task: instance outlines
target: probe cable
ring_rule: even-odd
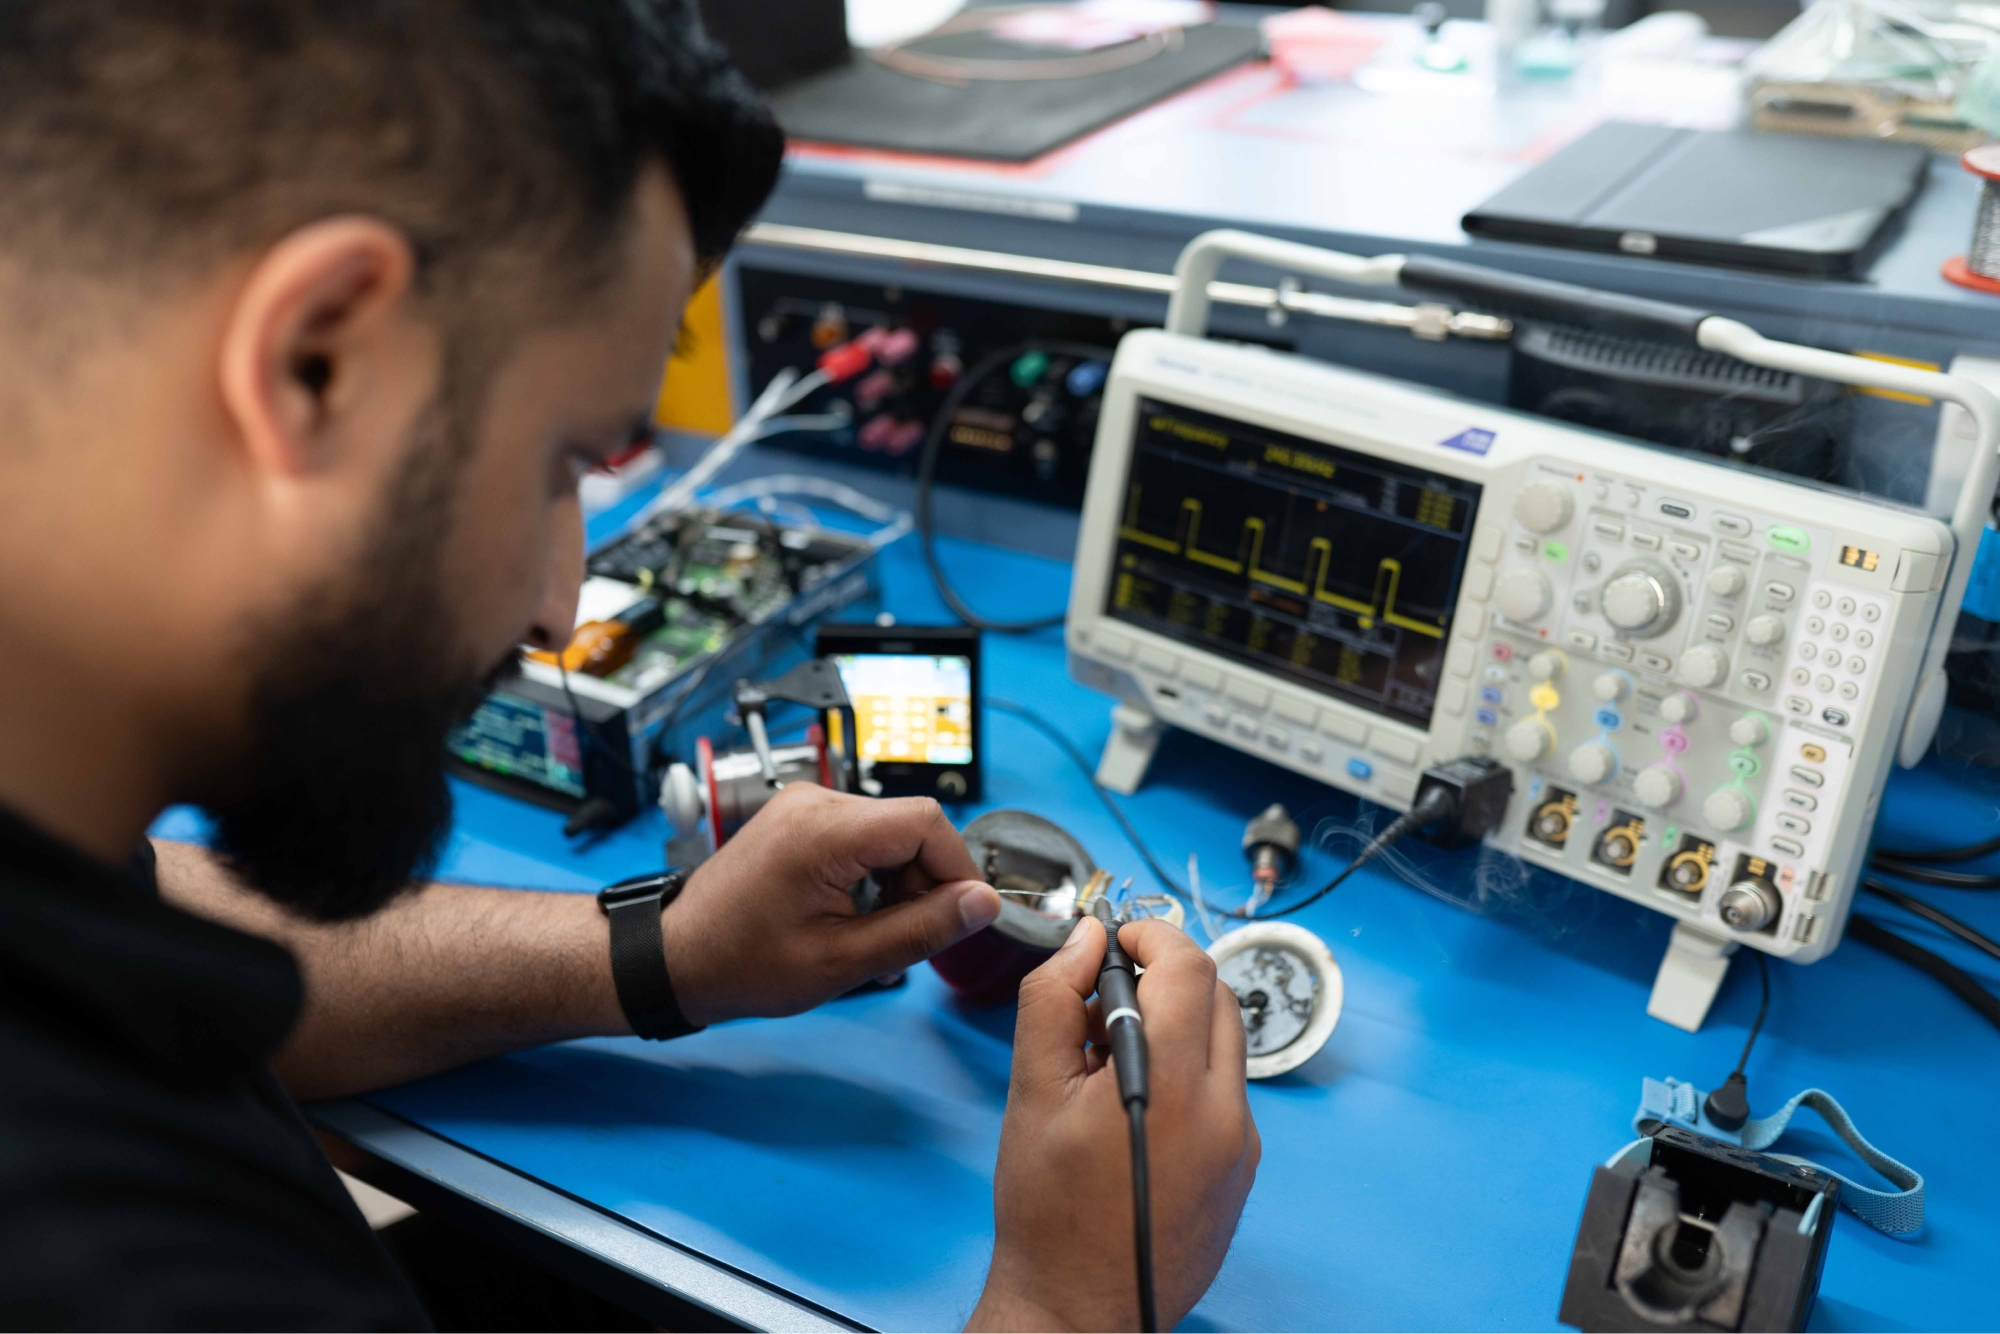
[[[1036,340],[998,348],[983,358],[957,380],[947,392],[931,422],[922,447],[914,507],[922,556],[940,596],[954,614],[968,627],[999,633],[1028,633],[1063,624],[1067,611],[1025,620],[1008,621],[988,619],[972,609],[952,586],[936,554],[932,499],[937,466],[949,428],[972,391],[1002,364],[1034,351],[1109,363],[1114,354],[1106,349],[1084,344],[1045,340]]]
[[[1133,1197],[1135,1253],[1140,1329],[1150,1334],[1158,1328],[1154,1288],[1149,1168],[1145,1116],[1150,1097],[1148,1049],[1137,1001],[1136,967],[1119,942],[1118,933],[1124,922],[1115,917],[1108,901],[1100,895],[1090,907],[1104,929],[1106,941],[1096,989],[1105,1018],[1106,1038],[1121,1100],[1128,1113]]]
[[[1859,913],[1850,915],[1847,930],[1849,935],[1928,974],[1958,995],[1996,1027],[2000,1029],[2000,999],[1980,985],[1972,976],[1949,961],[1885,928],[1872,918]]]

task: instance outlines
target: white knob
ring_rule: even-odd
[[[1708,823],[1719,831],[1731,831],[1741,828],[1749,822],[1754,812],[1754,807],[1749,795],[1736,787],[1717,788],[1709,794],[1703,805],[1703,814]]]
[[[1651,809],[1663,809],[1678,800],[1682,792],[1681,778],[1675,770],[1664,764],[1654,764],[1641,769],[1634,779],[1634,791],[1640,803]]]
[[[1504,738],[1507,751],[1518,762],[1529,763],[1539,760],[1553,750],[1554,736],[1548,725],[1539,718],[1524,718],[1509,726]]]
[[[1768,738],[1768,727],[1764,717],[1756,714],[1746,714],[1732,722],[1729,729],[1729,735],[1732,742],[1741,747],[1754,747],[1762,744]]]
[[[1707,645],[1699,645],[1684,654],[1680,666],[1681,677],[1687,684],[1699,688],[1707,688],[1717,685],[1726,677],[1729,666],[1727,656],[1718,648]]]
[[[1518,622],[1532,621],[1541,617],[1551,604],[1552,592],[1548,579],[1541,571],[1527,567],[1519,567],[1505,572],[1497,582],[1496,601],[1502,616]]]
[[[1515,515],[1522,525],[1537,533],[1549,533],[1561,528],[1569,521],[1573,510],[1573,502],[1568,488],[1555,483],[1539,482],[1526,487],[1515,497]]]
[[[1658,635],[1672,624],[1679,611],[1678,585],[1671,574],[1653,563],[1623,567],[1605,586],[1601,595],[1604,618],[1618,629],[1643,636]]]
[[[1661,718],[1670,724],[1683,724],[1696,716],[1698,706],[1695,697],[1685,692],[1676,692],[1662,700],[1659,710]]]
[[[1766,646],[1778,643],[1783,639],[1785,632],[1785,624],[1781,618],[1769,615],[1758,615],[1749,620],[1745,629],[1745,637],[1749,643],[1759,646]]]
[[[1622,672],[1607,671],[1597,675],[1592,684],[1592,692],[1597,699],[1605,703],[1613,703],[1624,697],[1629,687],[1629,680]]]
[[[1601,741],[1591,741],[1577,747],[1568,755],[1567,766],[1570,774],[1581,783],[1594,785],[1602,782],[1616,770],[1618,758],[1610,746]]]
[[[1528,669],[1530,675],[1534,680],[1545,681],[1556,679],[1561,675],[1565,665],[1564,657],[1558,652],[1551,650],[1544,650],[1533,655],[1529,660]]]
[[[1746,583],[1746,577],[1740,568],[1730,565],[1717,565],[1708,574],[1706,584],[1709,591],[1716,596],[1733,596],[1742,591]]]

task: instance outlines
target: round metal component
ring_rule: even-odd
[[[1723,893],[1718,904],[1719,915],[1728,926],[1741,931],[1761,931],[1777,918],[1782,907],[1775,893],[1760,882],[1746,879],[1731,883]]]
[[[1518,567],[1505,572],[1496,583],[1495,601],[1502,615],[1511,620],[1523,622],[1537,620],[1547,611],[1552,598],[1552,591],[1548,578],[1539,570],[1529,567]]]
[[[1711,645],[1699,645],[1687,651],[1682,657],[1680,667],[1682,679],[1696,688],[1711,688],[1727,678],[1729,666],[1727,655],[1720,649]]]
[[[1705,887],[1710,874],[1710,863],[1694,850],[1676,853],[1668,863],[1667,878],[1670,885],[1677,890],[1690,894],[1699,894]]]
[[[1555,801],[1547,801],[1533,813],[1531,827],[1534,836],[1546,843],[1559,847],[1567,841],[1573,818],[1571,806]]]
[[[1553,748],[1555,739],[1551,728],[1541,718],[1523,718],[1514,723],[1505,731],[1504,742],[1508,754],[1519,763],[1531,763],[1545,757]]]
[[[1749,823],[1754,813],[1754,803],[1747,793],[1735,787],[1723,787],[1711,792],[1703,802],[1703,814],[1708,823],[1720,831],[1734,831]]]
[[[1515,497],[1515,516],[1522,525],[1537,533],[1552,533],[1567,524],[1573,512],[1573,501],[1568,487],[1550,482],[1537,482],[1526,487]]]
[[[1580,782],[1593,785],[1602,782],[1615,772],[1618,764],[1617,754],[1609,745],[1601,741],[1589,741],[1575,748],[1568,756],[1567,765],[1570,774]]]
[[[1641,561],[1621,566],[1604,587],[1601,600],[1604,617],[1618,630],[1639,637],[1652,637],[1667,631],[1677,618],[1680,608],[1679,584],[1670,572],[1655,562]]]
[[[1544,650],[1533,655],[1528,662],[1528,670],[1531,677],[1539,681],[1546,681],[1559,678],[1564,670],[1565,662],[1563,655],[1555,650]]]
[[[1760,745],[1768,738],[1769,732],[1767,721],[1760,714],[1745,714],[1732,722],[1729,729],[1729,735],[1732,742],[1738,746],[1753,747]]]
[[[1706,580],[1706,586],[1713,595],[1726,597],[1733,596],[1742,591],[1746,585],[1746,577],[1741,569],[1735,566],[1718,564],[1710,571]]]
[[[1683,790],[1681,777],[1673,768],[1663,763],[1656,763],[1640,770],[1634,777],[1634,792],[1641,804],[1651,809],[1663,809],[1678,800]]]
[[[1047,819],[1024,811],[1003,809],[981,815],[963,829],[964,842],[981,874],[1010,883],[994,887],[1024,891],[1001,895],[1001,912],[992,929],[1019,942],[1050,951],[1063,945],[1075,921],[1075,894],[1098,868],[1082,845],[1067,831]],[[1040,900],[1030,896],[1037,887],[1047,891]]]
[[[1668,696],[1662,700],[1659,711],[1662,719],[1669,724],[1677,725],[1688,721],[1695,717],[1698,711],[1698,702],[1694,696],[1683,691]]]
[[[1776,616],[1761,614],[1751,618],[1745,626],[1745,637],[1748,642],[1757,646],[1769,646],[1781,642],[1785,633],[1785,625],[1782,619]]]
[[[1345,995],[1342,972],[1325,944],[1310,931],[1290,923],[1261,921],[1227,933],[1209,947],[1219,978],[1238,998],[1247,1039],[1247,1076],[1252,1079],[1268,1078],[1296,1068],[1320,1050],[1336,1027]]]
[[[1613,703],[1623,698],[1629,688],[1629,679],[1624,673],[1616,671],[1607,671],[1599,674],[1592,682],[1592,693],[1599,700],[1605,703]]]

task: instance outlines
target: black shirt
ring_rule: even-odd
[[[341,1184],[266,1060],[298,1017],[302,985],[292,956],[275,945],[173,909],[159,899],[149,846],[123,871],[97,863],[0,810],[0,1325],[9,1328],[428,1329],[425,1311]]]

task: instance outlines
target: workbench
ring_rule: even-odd
[[[926,965],[899,988],[851,997],[790,1020],[733,1022],[669,1044],[600,1039],[531,1051],[312,1111],[319,1122],[371,1152],[388,1185],[672,1326],[955,1328],[977,1300],[991,1243],[991,1180],[1011,1057],[1012,1010],[962,1008]],[[1327,1048],[1298,1070],[1250,1090],[1265,1155],[1232,1252],[1186,1329],[1552,1327],[1591,1170],[1628,1141],[1643,1077],[1675,1076],[1711,1089],[1733,1066],[1758,1000],[1754,970],[1736,967],[1701,1032],[1690,1035],[1644,1015],[1669,919],[1564,880],[1476,891],[1477,855],[1417,852],[1436,894],[1372,866],[1294,920],[1324,937],[1345,973],[1346,1010]],[[796,146],[763,223],[733,262],[1159,322],[1164,295],[1050,280],[1030,264],[973,271],[899,259],[896,247],[920,243],[1164,275],[1194,234],[1227,224],[1358,253],[1425,252],[1717,310],[1781,338],[1940,363],[1962,352],[2000,354],[2000,300],[1950,287],[1936,269],[1969,235],[1976,185],[1947,157],[1864,282],[1820,282],[1466,239],[1458,216],[1605,116],[1722,125],[1728,98],[1683,99],[1589,65],[1571,80],[1472,97],[1295,86],[1253,63],[1023,167]],[[1771,1014],[1748,1071],[1756,1111],[1814,1085],[1839,1097],[1871,1140],[1927,1177],[1928,1227],[1908,1241],[1838,1218],[1813,1329],[1991,1328],[2000,1317],[1991,1274],[2000,1243],[2000,1164],[1989,1147],[2000,1086],[2000,1035],[1926,975],[1853,943],[1813,967],[1774,966]],[[1281,800],[1306,827],[1368,815],[1349,797],[1204,740],[1171,734],[1127,812],[1178,878],[1193,853],[1218,898],[1246,883],[1239,838],[1248,817]],[[659,865],[666,829],[655,812],[587,847],[562,838],[560,817],[460,783],[457,825],[442,870],[451,879],[582,892]],[[947,538],[940,544],[967,598],[999,617],[1061,608],[1074,514],[946,490],[937,509]],[[997,709],[985,717],[987,800],[953,817],[1011,805],[1058,820],[1118,876],[1146,873],[1082,775],[1043,735]],[[1506,349],[1296,317],[1280,334],[1301,352],[1494,402],[1505,394]],[[1968,843],[2000,825],[1993,775],[1935,760],[1890,782],[1881,836],[1907,846]],[[986,641],[986,694],[1031,704],[1094,757],[1108,730],[1108,702],[1067,680],[1059,632]],[[1859,399],[1850,484],[1910,503],[1925,498],[1935,405]],[[882,553],[883,605],[911,624],[949,621],[910,539]],[[1993,983],[1994,964],[1878,901],[1863,908]],[[1866,1176],[1833,1136],[1806,1119],[1780,1146]],[[1921,890],[1945,909],[2000,934],[2000,894]],[[821,469],[907,504],[907,481],[837,463]],[[1224,334],[1276,336],[1258,313],[1220,310]],[[736,473],[799,468],[798,456],[753,449]],[[818,248],[796,244],[802,231],[868,240]],[[1282,275],[1240,265],[1226,278],[1275,285]]]
[[[670,1043],[594,1039],[533,1050],[312,1111],[317,1120],[377,1156],[387,1183],[663,1320],[789,1328],[953,1329],[979,1296],[992,1238],[991,1181],[1011,1058],[1013,1010],[962,1008],[927,965],[899,988],[849,997],[793,1019],[731,1022]],[[1710,1088],[1734,1065],[1759,994],[1753,969],[1736,967],[1701,1032],[1688,1035],[1643,1013],[1669,919],[1558,878],[1480,900],[1471,888],[1477,853],[1413,852],[1452,904],[1370,867],[1294,919],[1328,942],[1346,977],[1345,1013],[1326,1048],[1295,1072],[1250,1088],[1264,1159],[1228,1261],[1183,1329],[1551,1328],[1592,1168],[1630,1140],[1642,1077],[1673,1075]],[[1843,1213],[1837,1221],[1812,1329],[1991,1328],[1997,1314],[1991,1264],[2000,1251],[2000,1164],[1989,1148],[2000,1082],[2000,1035],[1930,978],[1852,942],[1810,968],[1774,964],[1772,1011],[1748,1069],[1753,1108],[1765,1112],[1805,1086],[1833,1092],[1876,1144],[1926,1175],[1928,1226],[1912,1240],[1891,1240]],[[1170,868],[1196,853],[1211,893],[1241,901],[1243,822],[1274,799],[1305,826],[1357,818],[1354,799],[1209,742],[1174,733],[1126,811]],[[446,878],[583,892],[659,864],[665,828],[654,813],[588,848],[562,838],[559,817],[462,784]],[[951,812],[960,823],[991,807],[1023,808],[1062,822],[1104,867],[1144,882],[1144,868],[1073,764],[1015,716],[986,713],[986,801]],[[1030,704],[1093,756],[1108,728],[1108,702],[1066,679],[1059,632],[986,639],[985,693]],[[1894,777],[1884,804],[1883,839],[1923,845],[1970,842],[2000,824],[1991,783],[1934,762]],[[1062,604],[1066,565],[947,539],[940,546],[965,596],[994,615],[1025,615]],[[882,553],[884,607],[909,623],[947,621],[910,538]],[[1863,908],[1987,979],[2000,969],[1877,901]],[[1779,1145],[1872,1180],[1815,1120]],[[2000,933],[2000,894],[1920,891],[1990,933]]]

